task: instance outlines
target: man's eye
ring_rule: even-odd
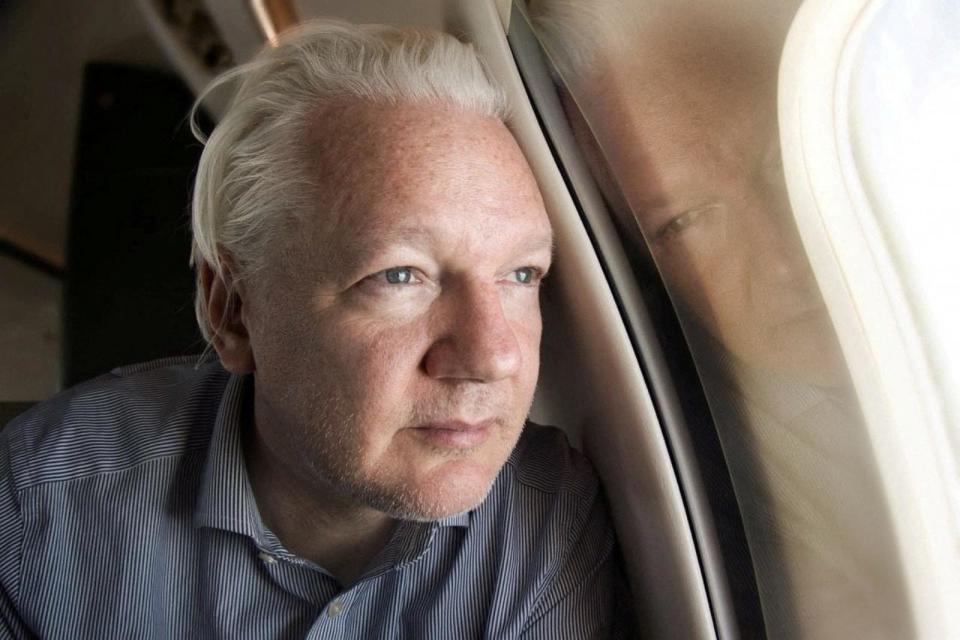
[[[386,281],[391,284],[407,284],[411,282],[413,278],[412,268],[407,267],[396,267],[385,270],[382,275]]]
[[[518,284],[527,285],[531,285],[538,284],[542,279],[543,275],[541,271],[534,267],[523,267],[512,272],[513,277]]]
[[[417,276],[413,267],[389,267],[391,268],[379,271],[368,278],[375,284],[394,285],[411,284],[416,284],[421,281]]]
[[[690,227],[712,214],[718,213],[721,209],[721,205],[708,205],[686,211],[675,217],[657,231],[655,236],[655,240],[668,239],[680,235]]]

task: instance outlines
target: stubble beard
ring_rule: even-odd
[[[504,455],[482,486],[463,487],[433,483],[426,488],[379,467],[368,470],[363,466],[364,446],[361,432],[363,417],[345,408],[350,404],[339,398],[319,399],[313,403],[311,424],[315,425],[299,448],[299,453],[319,490],[334,491],[339,501],[376,510],[396,519],[424,522],[433,521],[471,510],[483,502],[491,489],[503,465],[519,439],[532,403],[532,396],[520,415],[511,415],[500,406],[494,415],[502,416],[491,429],[489,439],[504,439]],[[421,424],[439,416],[452,415],[443,411],[452,404],[448,400],[414,408],[403,425]],[[470,398],[455,406],[464,407],[468,401],[489,411],[495,403],[481,390],[466,394]],[[430,448],[432,455],[454,458],[472,456],[475,448],[454,452]]]

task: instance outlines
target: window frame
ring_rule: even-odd
[[[523,5],[515,0],[507,37],[530,102],[603,270],[654,404],[660,428],[670,454],[694,541],[717,638],[766,637],[760,598],[741,515],[717,431],[679,319],[645,242],[638,235],[631,240],[612,218],[576,145],[555,88],[562,81],[536,37]],[[666,357],[664,347],[670,347],[670,358]]]

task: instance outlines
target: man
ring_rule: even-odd
[[[430,32],[319,22],[304,26],[224,80],[242,79],[230,109],[211,135],[199,167],[193,209],[198,318],[219,360],[181,364],[162,362],[121,369],[43,404],[4,431],[0,445],[2,632],[4,636],[99,637],[593,637],[608,632],[613,543],[596,477],[556,430],[523,426],[536,385],[541,327],[538,286],[550,267],[552,236],[536,183],[504,121],[505,99],[491,84],[473,50],[449,36]]]
[[[836,337],[793,221],[780,160],[776,104],[779,54],[796,2],[731,4],[726,2],[531,0],[530,11],[564,82],[562,97],[577,139],[622,227],[635,235],[638,226],[677,307],[707,395],[734,486],[755,571],[769,637],[903,637],[909,635],[909,612],[896,562],[897,549],[861,417]]]

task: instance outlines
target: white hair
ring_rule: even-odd
[[[271,246],[283,224],[309,212],[319,186],[307,168],[311,150],[305,140],[310,122],[324,105],[346,99],[378,104],[440,102],[506,121],[507,103],[504,93],[493,84],[474,48],[448,34],[428,30],[377,25],[355,25],[330,19],[306,22],[281,36],[277,45],[264,48],[253,60],[216,78],[197,100],[190,118],[194,134],[205,146],[197,171],[192,208],[193,245],[191,262],[197,269],[196,313],[203,336],[211,342],[219,327],[212,326],[204,304],[200,265],[205,261],[226,284],[230,301],[234,298],[236,282],[250,279],[264,266],[271,252]],[[197,109],[212,91],[235,80],[240,83],[227,111],[207,141],[196,121]]]
[[[637,21],[646,13],[639,9],[635,0],[528,0],[528,11],[539,38],[552,62],[567,83],[578,83],[582,80],[589,80],[601,60],[620,59],[631,52],[636,43],[636,35],[642,26]]]
[[[695,32],[674,31],[667,41],[658,41],[654,47],[642,46],[668,26],[672,28],[705,25],[713,32],[734,33],[734,39],[754,39],[757,45],[772,46],[778,51],[800,0],[742,0],[733,4],[728,0],[529,0],[527,9],[540,41],[564,82],[576,92],[587,93],[596,89],[596,74],[605,72],[604,65],[619,65],[642,56],[656,58],[656,64],[661,64],[673,54],[698,46]],[[684,41],[678,37],[692,38]]]

